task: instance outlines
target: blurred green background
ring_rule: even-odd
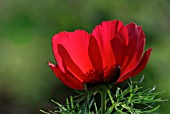
[[[95,26],[105,20],[110,20],[117,19],[121,20],[126,24],[134,22],[142,26],[147,38],[146,48],[152,47],[153,51],[148,64],[144,71],[137,77],[134,78],[134,80],[145,74],[145,80],[143,86],[150,87],[157,85],[157,91],[168,91],[160,96],[164,98],[170,99],[170,40],[170,0],[141,0],[143,1],[135,0],[116,0],[118,1],[110,0],[35,0],[0,0],[0,114],[39,114],[39,109],[41,108],[47,109],[52,107],[51,99],[55,99],[62,103],[66,96],[73,92],[72,90],[66,87],[56,78],[47,64],[48,61],[55,63],[51,47],[51,36],[61,31],[73,31],[76,29],[83,29],[89,32],[91,32]],[[160,114],[169,114],[170,110],[170,102],[166,102],[161,104]]]

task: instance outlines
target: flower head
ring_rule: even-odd
[[[101,25],[97,25],[94,29],[91,34],[90,34],[83,30],[77,30],[73,32],[61,32],[57,34],[52,37],[52,45],[55,58],[58,63],[55,65],[49,62],[49,65],[57,77],[66,85],[71,88],[80,90],[84,89],[84,83],[88,86],[94,86],[98,84],[111,83],[118,83],[128,79],[136,75],[142,71],[146,65],[148,61],[152,49],[149,49],[143,54],[145,43],[145,35],[141,27],[136,25],[135,23],[131,23],[127,25],[123,25],[122,21],[116,20],[111,21],[106,21],[101,23]]]

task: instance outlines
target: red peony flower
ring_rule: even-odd
[[[101,23],[101,25],[96,26],[92,33],[90,34],[83,30],[77,30],[73,32],[61,32],[52,37],[52,45],[55,58],[58,63],[59,64],[55,65],[49,62],[49,65],[57,77],[66,85],[71,88],[80,90],[84,89],[84,83],[89,87],[94,86],[98,84],[113,83],[118,83],[128,79],[136,75],[142,71],[146,65],[150,55],[152,49],[149,49],[143,54],[145,43],[145,35],[141,27],[136,25],[135,23],[131,23],[125,26],[121,21],[117,20],[107,21]]]

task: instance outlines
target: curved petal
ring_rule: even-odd
[[[89,41],[90,37],[88,33],[82,30],[77,30],[73,32],[62,32],[53,36],[52,43],[53,41],[53,48],[54,54],[56,58],[56,62],[57,61],[59,66],[63,72],[65,72],[63,67],[62,65],[62,61],[64,61],[66,65],[66,66],[70,67],[67,69],[72,70],[70,71],[78,76],[76,77],[80,77],[87,72],[92,69],[93,69],[93,67],[90,61],[88,54],[88,49]],[[83,78],[82,76],[82,80],[86,80]],[[75,69],[79,69],[80,70],[75,70]],[[69,62],[71,59],[71,63]],[[79,73],[76,72],[79,71]],[[77,75],[80,74],[82,75]],[[62,60],[63,59],[65,60]],[[72,64],[73,63],[75,64]]]
[[[115,38],[119,30],[120,32],[122,28],[123,27],[121,22],[117,20],[113,20],[115,21],[110,21],[102,22],[101,25],[96,26],[92,33],[92,35],[96,38],[97,42],[98,43],[102,58],[103,62],[103,69],[106,69],[116,64],[116,58],[114,54],[112,48],[114,46],[110,44],[112,44],[111,40]],[[105,76],[107,76],[106,74]]]
[[[88,49],[89,57],[93,66],[95,70],[95,75],[96,73],[95,77],[100,83],[103,79],[103,66],[101,54],[99,48],[99,47],[96,40],[92,34],[90,37],[89,45]]]
[[[141,27],[139,26],[137,26],[133,23],[130,24],[126,26],[128,28],[129,34],[129,41],[126,51],[126,58],[122,66],[122,71],[121,76],[123,76],[132,71],[138,64],[140,60],[144,49],[145,43],[145,37],[144,32],[143,32]]]
[[[67,38],[67,32],[63,31],[65,32],[61,32],[57,34],[55,34],[52,38],[52,45],[54,56],[58,64],[58,65],[63,72],[65,72],[64,68],[62,64],[62,59],[58,52],[58,46],[59,42],[61,39],[65,39],[66,36]]]
[[[57,78],[59,78],[64,84],[73,89],[82,90],[84,89],[83,83],[81,83],[78,79],[74,78],[75,77],[71,75],[73,74],[67,73],[63,73],[59,67],[58,65],[55,65],[49,62],[48,64],[53,71]]]
[[[112,48],[114,54],[116,59],[116,64],[120,66],[122,66],[124,59],[126,56],[125,57],[126,51],[126,50],[128,43],[128,31],[126,27],[124,27],[123,23],[121,23],[119,22],[122,29],[118,29],[120,30],[118,31],[116,36],[115,37],[115,38],[110,41]]]
[[[81,70],[72,60],[66,49],[62,46],[64,45],[58,44],[58,52],[62,59],[65,66],[63,66],[64,68],[68,67],[69,70],[73,73],[74,73],[75,77],[81,81],[82,83],[86,77],[84,77],[84,74]]]
[[[119,78],[117,82],[121,82],[128,79],[129,77],[133,77],[142,71],[145,67],[149,59],[151,51],[152,51],[152,49],[148,49],[144,54],[136,68],[132,71],[124,76]]]
[[[152,49],[148,49],[144,54],[138,65],[132,72],[130,75],[132,77],[136,75],[142,71],[145,67],[149,59]]]

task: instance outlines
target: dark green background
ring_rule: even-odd
[[[153,51],[148,64],[144,71],[137,77],[133,80],[140,78],[144,73],[146,78],[143,84],[146,87],[151,87],[157,84],[157,91],[168,91],[160,96],[167,99],[170,97],[170,43],[170,0],[116,0],[118,1],[110,0],[0,0],[0,113],[5,114],[36,114],[40,108],[49,109],[52,105],[49,99],[55,99],[62,103],[66,96],[68,96],[72,90],[66,87],[56,78],[47,64],[48,61],[55,63],[51,47],[51,36],[61,31],[73,31],[76,29],[83,29],[89,32],[91,32],[95,26],[99,24],[103,21],[117,19],[122,20],[126,24],[134,22],[142,26],[147,38],[147,43],[145,49],[152,47]],[[169,101],[161,104],[160,114],[167,114],[170,112]]]

